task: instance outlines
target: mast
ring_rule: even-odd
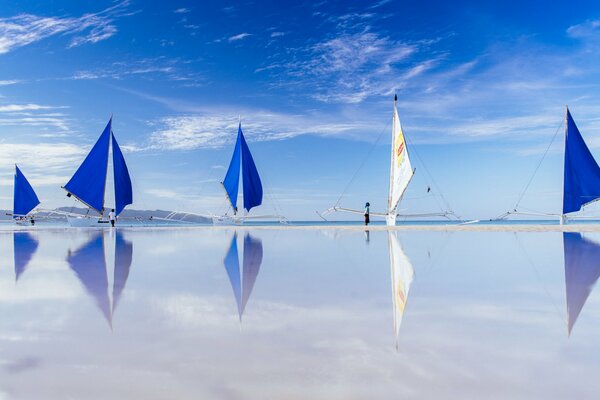
[[[565,145],[564,152],[566,153],[567,140],[568,132],[568,105],[566,105],[565,108],[566,109],[565,114],[565,122],[564,141]],[[565,189],[565,184],[566,182],[564,178],[564,171],[566,168],[566,157],[563,163],[563,203],[564,205]],[[564,225],[566,222],[566,215],[563,211],[560,216],[560,225]]]
[[[104,212],[105,199],[106,195],[106,186],[108,173],[108,169],[109,157],[107,157],[106,160],[105,172],[104,177],[104,185],[102,199],[102,206],[100,214],[103,216]],[[108,142],[108,147],[107,154],[110,156],[111,145],[112,139],[113,141],[112,121],[113,116],[112,113],[109,121],[110,131],[110,136]],[[114,181],[113,184],[114,186]],[[113,151],[114,152],[114,148]]]
[[[397,96],[395,93],[394,98],[394,109],[392,117],[392,138],[390,158],[390,178],[388,198],[388,215],[393,211],[392,208],[393,207],[392,202],[393,189],[394,175],[394,167],[393,163],[394,159],[394,152],[396,148],[396,144],[395,141],[396,137],[395,126],[395,121]]]

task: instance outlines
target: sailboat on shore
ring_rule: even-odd
[[[67,184],[63,187],[67,192],[68,197],[73,197],[88,207],[88,213],[84,215],[67,213],[66,217],[70,225],[79,227],[108,226],[109,221],[105,219],[105,196],[109,157],[111,146],[112,150],[114,181],[115,213],[118,217],[125,207],[133,203],[132,185],[127,166],[122,152],[112,131],[112,116],[96,143]]]
[[[537,216],[546,217],[552,216],[559,218],[561,225],[567,223],[568,219],[579,218],[584,218],[573,214],[581,211],[588,205],[600,199],[600,169],[584,140],[567,106],[565,118],[565,130],[563,196],[562,214],[530,212],[522,212],[518,211],[519,204],[529,185],[523,191],[513,210],[501,215],[495,219],[505,219],[511,215]],[[533,179],[538,167],[538,166],[529,182]]]
[[[369,215],[371,216],[384,218],[387,226],[395,226],[397,217],[408,218],[416,218],[441,217],[448,218],[456,215],[451,211],[436,213],[429,213],[405,215],[401,215],[398,208],[403,196],[415,173],[416,169],[412,167],[404,134],[397,111],[397,95],[395,95],[392,119],[392,134],[389,185],[387,204],[387,210],[384,212],[370,212]],[[364,210],[359,210],[341,207],[337,204],[322,213],[317,213],[324,219],[329,214],[336,212],[345,212],[363,215]]]
[[[247,220],[256,220],[275,219],[284,222],[285,217],[277,215],[248,215],[251,209],[262,204],[263,196],[263,189],[261,179],[249,148],[243,133],[240,120],[238,128],[238,133],[231,160],[224,179],[221,183],[225,191],[232,215],[227,212],[223,215],[211,215],[213,224],[224,225],[233,225],[242,224]],[[243,187],[243,207],[247,212],[241,216],[237,206],[240,181],[240,171],[241,171]]]
[[[15,222],[20,225],[35,225],[35,219],[31,213],[40,203],[38,196],[29,182],[16,164],[15,166],[14,185],[13,208],[12,217]]]

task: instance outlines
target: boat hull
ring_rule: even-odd
[[[231,226],[242,225],[243,223],[243,219],[233,217],[229,216],[213,216],[212,219],[213,225],[220,225]]]
[[[67,216],[67,221],[71,227],[111,227],[110,221],[106,220],[102,220],[98,218],[87,217],[85,216],[80,217],[76,216]]]

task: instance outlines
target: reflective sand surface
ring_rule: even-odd
[[[600,275],[600,233],[424,232],[360,232],[356,231],[219,230],[201,228],[103,231],[63,229],[0,233],[0,399],[116,399],[127,398],[172,399],[224,398],[229,399],[269,399],[458,398],[467,399],[596,398],[600,392],[600,294],[592,288]]]

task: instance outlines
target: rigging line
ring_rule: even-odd
[[[415,146],[407,135],[405,135],[405,139],[411,147],[411,151],[415,154],[423,167],[432,184],[436,189],[439,193],[440,198],[448,211],[454,212],[445,198],[440,188],[440,187],[434,179],[421,156],[420,155]],[[436,202],[441,211],[445,211],[442,206],[438,202],[436,197]]]
[[[357,168],[348,184],[346,186],[342,193],[337,200],[334,207],[337,207],[344,196],[357,176],[360,171],[364,166],[382,137],[383,133],[387,130],[391,123],[389,120],[388,122],[378,135],[375,141],[362,161],[359,167]]]
[[[535,169],[533,173],[519,197],[514,207],[515,211],[519,205],[531,184],[540,167],[551,147],[557,135],[564,123],[564,119],[561,119],[561,123],[557,128],[553,136],[551,141],[547,147]]]
[[[517,232],[515,230],[514,236],[518,244],[521,251],[525,257],[526,261],[530,264],[538,280],[542,285],[543,288],[560,318],[562,319],[562,312],[556,303],[554,298],[549,291],[545,281],[542,278],[539,272],[529,254],[520,239]]]

